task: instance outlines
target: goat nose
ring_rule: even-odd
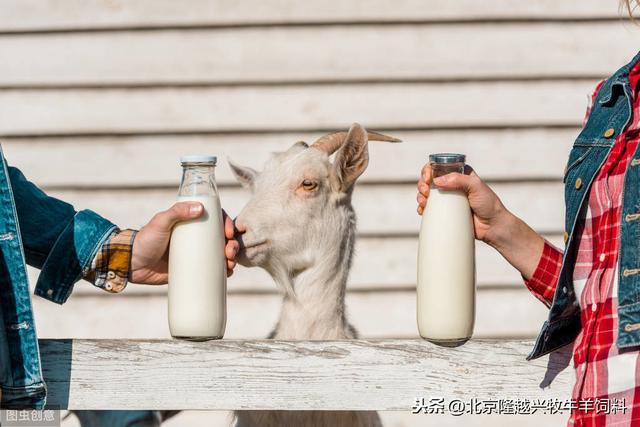
[[[244,234],[247,230],[247,228],[245,224],[237,217],[236,218],[234,221],[235,226],[236,230],[239,234]]]

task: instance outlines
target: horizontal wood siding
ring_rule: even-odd
[[[0,38],[0,56],[14,59],[3,64],[0,86],[113,85],[164,85],[367,81],[456,79],[549,78],[564,76],[594,78],[608,75],[612,66],[628,60],[637,46],[639,37],[633,29],[614,22],[476,24],[414,24],[316,27],[310,26],[213,29],[59,34],[29,34]],[[584,55],[585,51],[602,52],[598,55]],[[618,48],[608,49],[615,44]]]
[[[567,19],[618,19],[620,15],[615,3],[596,0],[566,1],[540,0],[533,2],[523,2],[519,0],[458,0],[454,2],[449,0],[398,0],[391,3],[384,0],[327,1],[315,0],[304,2],[293,0],[190,0],[178,2],[170,0],[52,0],[45,2],[38,0],[3,0],[0,31],[14,31],[73,30],[160,27],[226,26],[235,25],[267,25],[329,23],[387,22],[391,21],[408,22],[496,20]]]
[[[81,208],[91,208],[124,227],[141,227],[152,214],[173,204],[180,171],[177,158],[188,153],[209,153],[219,155],[217,174],[223,205],[232,216],[240,211],[248,196],[235,182],[226,162],[228,158],[259,169],[268,156],[301,139],[311,142],[327,131],[346,128],[353,120],[404,139],[402,145],[371,143],[370,165],[353,194],[359,221],[357,249],[349,285],[348,303],[351,317],[365,337],[415,336],[414,306],[417,236],[420,219],[415,213],[415,182],[429,153],[441,151],[465,152],[478,174],[487,180],[508,207],[561,248],[563,207],[562,176],[568,151],[583,119],[588,94],[598,80],[634,55],[640,32],[618,20],[616,7],[599,1],[525,3],[509,0],[448,2],[444,0],[384,2],[296,2],[288,0],[252,1],[119,1],[47,2],[5,0],[0,15],[0,58],[6,58],[0,78],[0,130],[7,159],[48,192]],[[57,333],[41,320],[60,315],[63,335],[116,337],[122,332],[93,308],[101,304],[139,336],[166,337],[165,320],[149,325],[139,319],[164,317],[165,289],[132,285],[117,299],[82,281],[64,311],[38,300],[40,331],[45,337]],[[534,336],[544,316],[544,307],[524,289],[519,273],[488,246],[477,243],[479,318],[477,332],[484,337]],[[276,319],[279,301],[275,285],[264,271],[240,267],[229,281],[231,337],[266,335]],[[257,328],[242,320],[262,301],[267,308]],[[390,321],[380,325],[375,315],[395,300]],[[74,320],[81,314],[91,320],[83,326]],[[521,322],[504,322],[512,315],[524,316]],[[32,283],[37,279],[37,271],[30,269]],[[136,316],[137,306],[146,316]]]
[[[24,169],[29,178],[45,188],[86,188],[107,187],[111,188],[152,187],[176,188],[180,173],[179,156],[188,153],[213,153],[219,156],[216,177],[218,183],[224,186],[237,184],[227,163],[228,159],[259,169],[272,152],[285,150],[298,140],[304,140],[310,143],[320,136],[321,132],[292,132],[287,133],[168,135],[140,136],[34,137],[6,138],[3,143],[9,162]],[[567,154],[578,131],[577,126],[564,129],[538,127],[519,129],[460,129],[420,131],[388,131],[403,140],[402,145],[373,142],[369,145],[370,164],[358,183],[415,183],[429,153],[447,151],[464,152],[476,171],[485,179],[512,182],[550,180],[560,181],[567,161]],[[111,173],[112,165],[118,165],[118,173]],[[142,160],[133,163],[132,158]]]
[[[590,80],[561,80],[553,81],[446,83],[408,83],[283,86],[176,88],[16,90],[0,90],[0,135],[12,136],[58,134],[66,135],[81,134],[178,133],[262,131],[302,131],[310,129],[333,130],[347,128],[353,120],[378,130],[401,129],[420,129],[473,127],[578,126],[586,109],[586,95],[596,84]]]

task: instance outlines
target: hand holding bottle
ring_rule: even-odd
[[[506,217],[510,215],[496,194],[491,189],[476,173],[470,166],[466,166],[464,174],[452,173],[436,178],[433,183],[437,187],[444,190],[461,190],[466,194],[473,213],[473,220],[475,237],[490,244],[498,228],[505,222]],[[418,213],[422,216],[429,193],[432,180],[432,172],[430,164],[426,164],[422,170],[420,179],[418,183],[418,193],[417,197],[418,205]]]
[[[436,179],[433,183],[436,187],[445,190],[462,190],[467,196],[473,216],[473,224],[475,237],[494,247],[527,279],[533,275],[544,246],[544,239],[520,219],[507,210],[495,192],[475,173],[471,167],[467,166],[464,174],[458,173],[451,173]],[[418,213],[422,215],[428,199],[432,180],[432,172],[430,164],[426,164],[422,169],[420,179],[418,183],[417,208]]]
[[[135,283],[148,284],[166,284],[168,280],[168,266],[169,244],[172,229],[175,224],[181,221],[197,219],[203,214],[203,205],[198,202],[180,202],[175,204],[169,209],[158,213],[137,233],[133,246],[131,265],[130,280]],[[226,240],[225,253],[227,260],[227,276],[231,275],[236,264],[235,259],[239,246],[238,242],[234,238],[234,226],[232,221],[223,210],[225,236]]]

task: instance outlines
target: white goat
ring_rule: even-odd
[[[298,142],[286,151],[274,154],[260,173],[252,169],[230,163],[238,180],[252,191],[252,197],[236,219],[241,247],[238,259],[243,266],[258,266],[264,268],[284,291],[284,295],[279,320],[270,338],[292,340],[332,340],[356,338],[356,331],[346,320],[344,296],[355,240],[356,217],[350,201],[354,183],[368,165],[368,140],[399,142],[397,139],[373,132],[368,132],[360,125],[354,123],[348,132],[336,132],[322,137],[310,147],[305,142]],[[291,427],[326,426],[335,427],[380,426],[380,421],[377,412],[339,411],[240,411],[236,413],[238,427]],[[335,160],[332,164],[328,158],[337,151]]]

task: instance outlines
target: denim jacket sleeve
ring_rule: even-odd
[[[62,305],[67,300],[76,282],[82,278],[84,270],[89,266],[104,241],[116,227],[112,223],[90,210],[76,211],[70,204],[46,195],[43,191],[27,180],[17,168],[9,167],[8,171],[14,197],[22,242],[27,263],[42,270],[36,285],[35,294]]]

